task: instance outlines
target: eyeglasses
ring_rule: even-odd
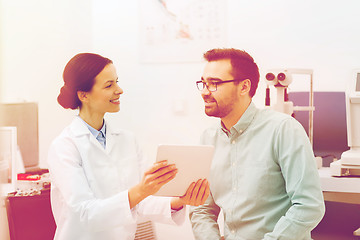
[[[233,82],[238,81],[242,81],[245,79],[235,79],[231,80],[227,80],[214,82],[209,82],[207,83],[203,81],[196,81],[196,84],[199,91],[201,91],[206,87],[210,92],[214,92],[217,91],[217,85],[225,83]]]

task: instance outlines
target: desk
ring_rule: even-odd
[[[337,177],[331,176],[330,170],[329,166],[318,169],[320,178],[322,191],[324,196],[325,201],[345,203],[354,204],[360,204],[360,177]],[[358,230],[354,231],[354,235],[360,236],[360,227]]]
[[[331,201],[347,203],[356,204],[360,204],[360,177],[335,177],[331,176],[329,167],[324,167],[319,169],[319,174],[321,182],[321,186],[324,196],[325,201]]]

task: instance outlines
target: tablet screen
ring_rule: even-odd
[[[159,145],[157,150],[157,154],[156,161],[167,160],[169,164],[175,164],[178,170],[178,172],[175,178],[161,188],[158,192],[153,195],[157,196],[183,196],[188,188],[192,182],[195,182],[200,179],[208,179],[209,177],[211,162],[213,157],[214,151],[214,147],[209,145]]]

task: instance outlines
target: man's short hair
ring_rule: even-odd
[[[203,55],[206,61],[210,62],[219,60],[230,59],[232,67],[232,71],[231,73],[235,79],[250,79],[251,83],[251,88],[249,93],[250,97],[254,96],[258,86],[259,80],[259,70],[257,65],[252,57],[248,53],[243,50],[236,49],[232,48],[215,48],[217,49],[212,49],[208,51]]]

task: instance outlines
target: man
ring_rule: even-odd
[[[207,61],[202,78],[197,84],[205,103],[205,113],[209,116],[221,118],[221,125],[205,131],[202,136],[202,144],[215,145],[215,151],[209,180],[211,193],[204,205],[191,208],[190,217],[195,238],[207,240],[220,239],[219,228],[217,222],[218,215],[221,209],[224,215],[224,239],[294,239],[298,240],[311,239],[311,230],[317,225],[324,215],[324,203],[317,170],[311,146],[303,127],[291,116],[268,109],[257,109],[252,101],[259,82],[259,70],[252,57],[244,51],[233,49],[214,49],[205,53],[204,57]]]

